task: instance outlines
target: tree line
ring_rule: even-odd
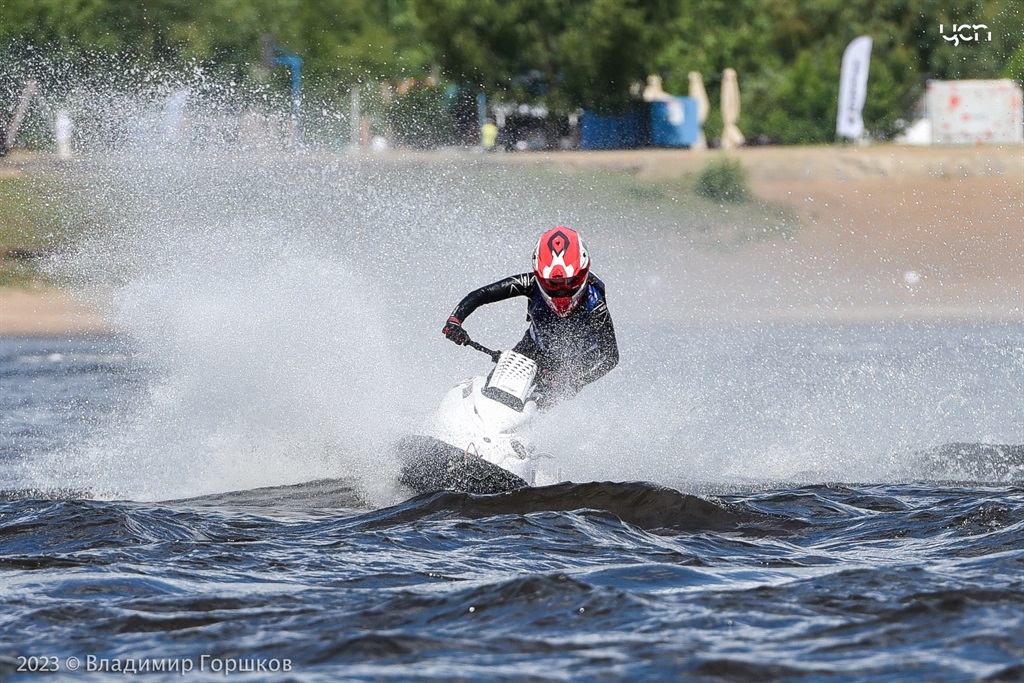
[[[687,94],[689,71],[702,73],[712,102],[716,104],[722,71],[729,66],[739,71],[743,105],[740,126],[748,138],[789,143],[815,143],[833,140],[841,55],[849,40],[867,34],[874,40],[864,118],[873,136],[892,137],[911,116],[928,79],[1024,78],[1024,9],[1019,0],[204,0],[7,0],[0,5],[0,57],[8,64],[61,60],[66,72],[94,78],[98,55],[123,55],[139,61],[194,68],[240,80],[260,77],[262,36],[302,56],[306,88],[327,97],[356,83],[433,78],[439,92],[448,85],[486,93],[491,100],[539,104],[563,113],[581,108],[609,112],[627,107],[648,74],[661,74],[667,93]],[[8,68],[0,76],[0,104],[9,110],[24,69]],[[987,26],[980,39],[953,43],[948,37],[962,24]],[[706,128],[721,130],[715,106]]]

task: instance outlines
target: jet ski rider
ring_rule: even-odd
[[[480,306],[519,296],[528,297],[528,330],[513,350],[534,360],[538,365],[535,394],[539,408],[545,408],[562,399],[573,397],[584,386],[602,377],[616,365],[619,359],[615,332],[607,304],[604,283],[589,270],[590,259],[578,232],[564,226],[558,226],[544,233],[538,241],[533,258],[533,271],[508,277],[470,292],[456,306],[442,331],[448,339],[461,346],[471,340],[461,324]]]

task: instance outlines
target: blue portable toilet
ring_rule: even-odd
[[[690,147],[698,140],[700,131],[700,123],[698,119],[698,107],[696,99],[689,97],[669,97],[669,98],[651,103],[651,141],[654,146],[667,147]]]

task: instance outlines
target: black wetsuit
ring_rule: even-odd
[[[542,404],[574,395],[579,389],[603,376],[617,364],[619,359],[615,332],[607,305],[604,283],[592,273],[588,275],[587,290],[574,311],[565,318],[558,317],[545,302],[533,272],[506,278],[468,293],[454,310],[451,316],[461,322],[480,306],[523,295],[529,299],[527,321],[531,324],[522,340],[512,350],[534,359],[538,364],[537,390]]]

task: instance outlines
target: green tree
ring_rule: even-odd
[[[1012,55],[1020,49],[1022,13],[1018,2],[998,0],[855,0],[697,0],[681,3],[668,31],[675,36],[653,60],[651,68],[662,74],[669,92],[686,92],[689,71],[700,71],[708,82],[709,97],[717,103],[721,72],[728,66],[739,71],[742,96],[741,128],[749,138],[765,137],[787,143],[818,143],[833,140],[842,53],[849,41],[862,34],[874,38],[864,118],[870,132],[883,139],[896,133],[922,93],[927,79],[995,78],[1008,69]],[[963,44],[957,49],[941,37],[940,24],[950,27],[955,23],[985,23],[993,30],[992,42]]]
[[[521,102],[542,102],[557,110],[585,108],[610,111],[629,103],[631,85],[659,72],[669,93],[686,93],[690,70],[703,73],[712,102],[717,103],[722,70],[730,66],[739,72],[743,104],[740,126],[750,139],[762,136],[793,144],[833,140],[840,64],[844,47],[859,34],[874,38],[864,119],[871,133],[882,138],[896,133],[930,79],[1024,77],[1024,11],[1019,0],[204,0],[0,0],[0,107],[8,105],[28,75],[65,82],[127,76],[126,64],[200,67],[204,73],[231,74],[231,80],[267,77],[260,69],[260,38],[266,34],[303,57],[306,93],[329,99],[350,83],[424,76],[440,67],[448,81]],[[941,38],[940,24],[951,31],[954,23],[986,24],[993,39],[955,45]],[[287,71],[277,68],[272,76],[287,93]],[[713,138],[718,114],[714,106],[707,131]]]
[[[188,0],[4,0],[0,8],[0,49],[44,52],[48,54],[113,53],[169,64],[198,63],[215,68],[222,65],[259,64],[261,56],[260,38],[271,33],[280,44],[301,55],[311,74],[343,75],[347,79],[392,77],[407,73],[425,73],[431,62],[429,51],[421,42],[411,0],[207,0],[199,3]]]
[[[628,102],[630,84],[643,80],[661,38],[664,21],[671,15],[673,3],[666,0],[431,0],[415,0],[425,39],[432,45],[445,73],[452,79],[521,101],[542,101],[559,108],[582,106],[600,109],[613,109]]]

